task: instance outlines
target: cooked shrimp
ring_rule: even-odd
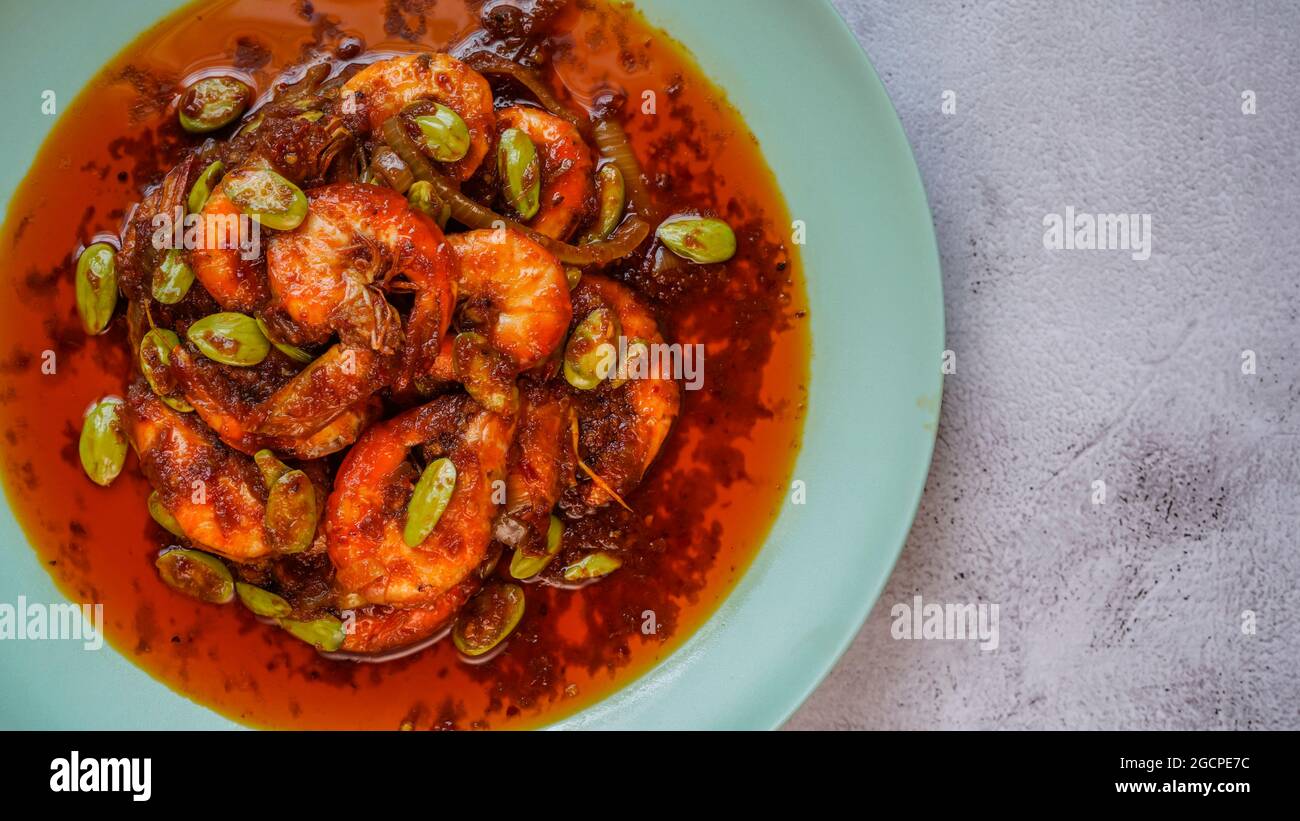
[[[365,67],[344,85],[342,92],[345,102],[352,99],[367,119],[371,130],[378,130],[385,121],[413,102],[426,99],[445,105],[461,117],[469,128],[471,141],[469,151],[463,159],[444,166],[451,177],[462,181],[471,178],[489,151],[490,136],[495,119],[492,92],[487,80],[461,61],[442,53],[422,53],[382,60]]]
[[[481,579],[472,575],[429,604],[398,608],[386,605],[370,605],[355,611],[353,629],[348,632],[340,649],[341,652],[368,655],[386,654],[413,646],[433,637],[448,625],[481,584]]]
[[[506,505],[494,526],[494,538],[512,547],[522,547],[525,553],[539,554],[544,551],[550,515],[563,491],[574,483],[574,462],[570,438],[572,414],[571,400],[565,387],[555,383],[537,384],[525,379],[521,391],[520,413],[515,438],[508,455],[506,486]]]
[[[372,396],[386,384],[389,361],[369,350],[347,348],[342,345],[334,345],[258,406],[255,416],[257,420],[256,432],[264,436],[281,437],[300,437],[322,429],[344,409],[351,408]]]
[[[234,168],[269,167],[297,185],[321,180],[352,139],[341,119],[323,110],[333,108],[336,101],[319,87],[330,70],[323,64],[311,67],[300,81],[260,109],[254,121],[237,136],[222,154],[227,165]],[[226,195],[224,181],[212,191],[201,212],[204,230],[202,247],[193,250],[191,262],[196,277],[225,310],[251,313],[263,306],[269,295],[265,255],[246,259],[238,246],[249,239],[238,234],[242,212]],[[321,115],[316,119],[301,116],[306,109]],[[250,229],[259,231],[259,238],[266,234],[255,222]]]
[[[447,240],[460,260],[459,293],[463,303],[459,313],[461,329],[482,332],[494,349],[506,355],[520,373],[542,363],[564,340],[572,315],[572,308],[564,269],[552,254],[522,233],[507,229],[474,231],[450,236]]]
[[[201,212],[204,227],[202,246],[191,251],[191,265],[196,278],[224,310],[250,313],[261,307],[269,296],[264,257],[245,259],[240,247],[240,232],[241,209],[225,195],[223,185],[218,185],[209,197]]]
[[[382,414],[382,402],[376,395],[349,407],[324,426],[312,433],[298,436],[276,436],[263,438],[262,446],[282,455],[301,460],[316,459],[336,453],[351,445],[368,426]]]
[[[175,412],[160,400],[143,380],[136,380],[128,391],[125,420],[127,433],[140,461],[144,473],[186,536],[200,546],[238,562],[253,561],[272,553],[263,533],[265,502],[261,479],[252,461],[224,446],[194,415]]]
[[[305,189],[324,183],[337,159],[350,157],[354,136],[339,111],[341,78],[329,76],[332,68],[329,63],[317,63],[304,71],[300,78],[290,85],[276,84],[275,93],[231,139],[224,147],[223,158],[228,168],[265,163],[287,179]]]
[[[370,428],[358,441],[341,464],[327,506],[325,525],[329,554],[336,568],[339,591],[370,604],[409,605],[430,604],[474,573],[488,550],[495,507],[492,484],[504,474],[507,447],[512,437],[513,421],[487,411],[465,395],[449,395]],[[408,451],[419,446],[426,458],[448,457],[457,469],[455,489],[436,527],[419,547],[408,547],[403,538],[406,510],[418,473],[408,458]]]
[[[680,409],[680,388],[670,375],[651,372],[650,378],[629,380],[616,388],[607,382],[595,390],[580,393],[578,411],[580,430],[579,457],[620,497],[635,488],[659,452]],[[648,308],[625,286],[598,275],[585,275],[573,294],[575,318],[581,319],[600,307],[610,308],[618,316],[625,339],[643,341],[649,345],[664,343],[657,324]],[[596,482],[581,482],[564,495],[567,501],[580,501],[593,509],[612,501],[610,494]]]
[[[120,270],[119,285],[123,293],[134,302],[151,298],[151,278],[165,251],[154,242],[156,230],[155,219],[161,215],[167,215],[170,220],[175,211],[183,207],[192,176],[197,166],[197,154],[191,154],[168,172],[161,183],[149,193],[132,213],[123,236],[123,244],[117,258]]]
[[[584,211],[594,193],[593,162],[591,153],[574,124],[543,110],[522,106],[515,106],[498,111],[499,129],[517,128],[529,137],[539,149],[541,172],[540,210],[529,223],[529,227],[544,235],[561,241],[569,239],[582,220]]]
[[[249,454],[265,448],[299,459],[313,459],[333,453],[351,444],[369,422],[376,418],[381,408],[374,394],[386,384],[386,364],[384,358],[367,349],[347,349],[337,345],[289,379],[267,397],[267,384],[284,372],[273,365],[259,366],[259,372],[225,366],[193,353],[186,345],[179,345],[171,353],[171,373],[196,413],[227,445]],[[243,376],[249,385],[240,384]]]
[[[436,357],[440,338],[450,321],[454,300],[455,258],[437,225],[425,215],[408,207],[407,201],[389,188],[344,183],[312,190],[308,216],[296,230],[273,237],[268,252],[268,274],[275,308],[282,310],[303,332],[308,342],[323,342],[336,332],[344,344],[388,354],[404,347],[403,361],[409,369],[428,368]],[[382,287],[414,289],[415,299],[403,337],[400,317],[381,292]],[[397,379],[399,389],[410,379],[410,369]]]

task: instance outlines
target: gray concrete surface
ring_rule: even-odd
[[[931,201],[943,261],[950,347],[957,355],[957,373],[949,377],[934,465],[915,526],[886,591],[844,660],[788,724],[790,728],[1294,729],[1300,726],[1300,349],[1296,341],[1300,290],[1300,4],[1289,2],[942,2],[835,0],[882,76],[911,140]],[[893,640],[890,607],[919,594],[929,603],[999,603],[1000,647],[985,654],[972,642]],[[1045,250],[1043,219],[1069,206],[1085,212],[1150,213],[1154,252],[1144,263],[1122,251]],[[956,114],[940,111],[945,89],[956,92]],[[1255,91],[1256,115],[1242,114],[1245,90]],[[1106,503],[1092,504],[1096,480],[1106,482]],[[1255,352],[1256,374],[1241,372],[1246,350]]]

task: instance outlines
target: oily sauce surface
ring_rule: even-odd
[[[685,52],[626,5],[579,0],[560,14],[552,29],[553,71],[573,105],[588,105],[610,89],[627,96],[625,126],[664,210],[711,207],[735,227],[741,250],[727,266],[635,270],[629,263],[606,272],[631,283],[655,303],[666,340],[706,345],[702,390],[683,392],[683,409],[663,452],[629,502],[636,511],[582,524],[582,538],[627,550],[621,572],[577,591],[529,585],[527,615],[505,649],[485,664],[466,664],[447,640],[416,656],[381,665],[331,661],[239,607],[205,605],[174,592],[158,579],[152,561],[170,537],[148,517],[148,488],[133,457],[110,489],[94,486],[81,471],[76,448],[82,414],[90,402],[106,394],[123,395],[131,366],[121,310],[107,334],[87,339],[77,319],[73,297],[74,261],[83,246],[118,234],[129,209],[193,140],[175,126],[174,98],[188,77],[234,66],[265,94],[281,70],[307,59],[347,57],[360,39],[367,53],[447,48],[477,31],[503,0],[219,0],[195,5],[154,27],[109,65],[61,116],[11,205],[0,239],[0,467],[7,495],[42,564],[71,600],[103,603],[108,641],[149,673],[186,696],[247,725],[292,728],[495,728],[532,726],[561,718],[623,686],[670,654],[717,606],[755,556],[786,496],[803,420],[810,352],[808,320],[797,255],[784,243],[790,219],[754,138]],[[656,112],[643,114],[644,91],[654,91]]]

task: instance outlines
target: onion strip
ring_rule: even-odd
[[[626,133],[620,124],[614,118],[606,118],[597,122],[592,132],[593,138],[603,157],[610,160],[619,170],[624,178],[629,198],[637,214],[651,223],[658,222],[657,211],[654,207],[639,163],[632,149]]]
[[[562,104],[542,77],[534,70],[488,52],[480,51],[468,56],[464,61],[473,69],[483,74],[510,77],[525,87],[548,112],[569,122],[586,137],[591,131],[590,123],[585,121]]]

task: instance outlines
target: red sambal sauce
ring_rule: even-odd
[[[118,236],[128,211],[197,140],[176,127],[175,100],[187,78],[231,67],[265,93],[285,68],[326,58],[345,61],[377,51],[446,50],[468,38],[508,51],[521,19],[515,8],[538,0],[221,0],[193,5],[155,26],[106,67],[59,119],[13,200],[2,233],[7,286],[0,301],[0,432],[6,493],[41,562],[71,600],[104,603],[107,639],[136,664],[180,693],[246,725],[291,728],[496,728],[532,726],[561,718],[625,685],[666,657],[712,613],[753,559],[785,500],[804,415],[810,348],[805,296],[797,256],[785,241],[790,218],[756,142],[739,117],[681,48],[625,4],[575,0],[552,20],[544,43],[556,89],[572,106],[589,106],[612,93],[624,100],[624,123],[663,214],[710,208],[736,228],[739,254],[725,266],[660,267],[623,262],[604,272],[633,286],[656,308],[666,340],[706,346],[701,386],[683,393],[682,411],[661,454],[629,501],[634,515],[610,504],[599,515],[570,525],[565,538],[622,551],[623,569],[577,591],[529,584],[525,617],[503,651],[484,664],[466,664],[449,640],[396,662],[369,664],[321,658],[309,645],[257,620],[241,606],[202,604],[165,586],[153,562],[172,537],[150,519],[145,503],[150,490],[133,457],[109,489],[91,484],[80,467],[76,446],[84,410],[98,396],[124,394],[131,367],[122,310],[104,335],[87,338],[76,315],[73,293],[75,258],[91,241]]]

